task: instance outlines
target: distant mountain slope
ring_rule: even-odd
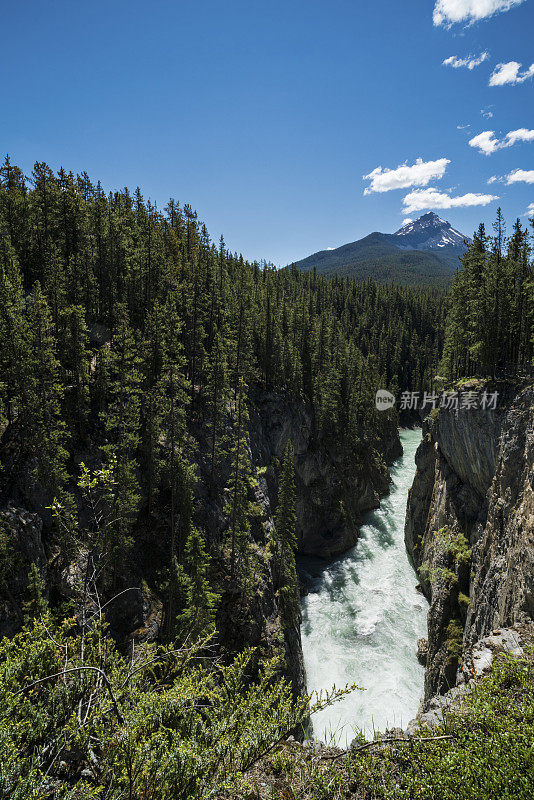
[[[465,241],[469,239],[456,230],[447,222],[442,220],[434,213],[430,212],[407,224],[393,234],[375,232],[362,239],[331,250],[321,251],[295,263],[298,268],[309,272],[315,267],[318,273],[326,275],[338,275],[362,278],[371,277],[378,281],[408,284],[426,283],[436,285],[443,285],[450,279],[458,263],[458,259],[465,251]]]

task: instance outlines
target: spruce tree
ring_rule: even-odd
[[[247,553],[249,534],[249,503],[248,496],[251,474],[251,467],[248,450],[247,434],[248,412],[246,401],[246,392],[247,388],[244,380],[240,377],[235,402],[235,414],[230,452],[231,471],[230,476],[230,498],[228,504],[228,510],[230,514],[230,575],[232,579],[238,575],[238,562],[247,561]]]
[[[67,457],[65,424],[61,416],[64,391],[60,377],[60,365],[56,355],[57,348],[51,316],[46,299],[37,281],[26,305],[27,329],[27,384],[21,409],[21,420],[24,426],[22,436],[27,448],[27,455],[36,454],[35,476],[52,497],[58,492],[66,476],[65,463]]]
[[[274,541],[271,545],[273,549],[275,581],[277,585],[283,617],[287,620],[294,614],[298,599],[295,559],[295,553],[297,546],[297,533],[296,500],[294,470],[294,449],[289,439],[285,451],[280,479],[277,510],[275,517]]]
[[[87,437],[87,421],[90,397],[89,390],[91,366],[91,354],[89,348],[89,338],[84,309],[81,305],[67,306],[59,312],[58,354],[67,384],[71,389],[67,401],[67,407],[70,419],[70,426],[80,440]]]
[[[228,370],[225,351],[220,333],[216,332],[208,361],[206,389],[206,399],[208,407],[208,417],[211,430],[210,436],[211,440],[210,451],[210,474],[214,481],[218,457],[218,451],[221,445],[220,439],[224,428],[224,419],[226,414],[229,395],[228,376]]]
[[[193,472],[186,456],[186,416],[190,400],[187,383],[184,373],[186,362],[180,337],[181,324],[177,310],[177,301],[174,293],[169,293],[164,309],[163,320],[164,353],[161,382],[161,425],[166,434],[164,449],[160,451],[161,469],[165,486],[170,496],[170,557],[172,562],[176,555],[181,559],[183,544],[188,534],[191,515],[192,499]]]
[[[114,501],[122,539],[121,546],[126,549],[130,544],[130,530],[140,500],[136,454],[140,437],[140,391],[141,385],[140,362],[134,336],[129,324],[126,306],[120,306],[117,311],[117,324],[111,344],[109,367],[109,379],[105,413],[101,414],[110,442],[102,447],[109,460],[116,459],[116,478],[118,486]]]
[[[202,536],[197,528],[192,527],[188,537],[185,549],[185,571],[180,582],[182,590],[186,589],[184,598],[185,602],[183,609],[177,616],[175,626],[181,638],[195,639],[213,633],[216,608],[219,596],[210,589],[209,572],[210,558],[207,552]]]

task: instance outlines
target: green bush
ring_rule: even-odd
[[[81,636],[75,618],[56,620],[46,609],[40,620],[29,623],[15,638],[0,641],[0,797],[15,800],[56,800],[100,798],[142,800],[200,800],[225,792],[232,793],[246,770],[294,730],[302,729],[311,712],[342,698],[348,688],[319,697],[310,710],[310,697],[295,701],[289,684],[279,677],[278,659],[259,662],[253,649],[243,652],[227,667],[207,657],[209,650],[207,641],[181,648],[151,644],[139,645],[133,658],[122,657],[99,620]]]
[[[448,662],[451,663],[460,658],[462,653],[463,633],[463,628],[461,624],[458,620],[454,619],[448,623],[446,630],[446,641],[448,658]]]
[[[467,538],[463,532],[453,533],[448,526],[444,526],[436,532],[436,536],[443,542],[446,549],[452,556],[457,565],[462,565],[469,563],[471,556],[471,551]]]

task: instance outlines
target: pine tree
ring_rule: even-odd
[[[59,312],[58,354],[67,384],[72,389],[68,404],[71,429],[75,431],[79,439],[83,439],[87,432],[86,424],[89,411],[89,389],[91,365],[91,354],[89,348],[89,339],[83,306],[67,306]]]
[[[164,356],[161,381],[162,393],[161,420],[162,429],[166,432],[165,448],[160,455],[164,485],[170,496],[170,553],[171,563],[177,554],[180,562],[184,542],[189,532],[192,509],[192,487],[194,479],[193,472],[185,454],[186,424],[186,416],[189,403],[188,385],[184,375],[185,365],[185,358],[180,337],[181,323],[178,315],[176,297],[174,293],[170,293],[166,301],[164,312]]]
[[[487,299],[485,289],[485,269],[487,250],[487,241],[484,225],[481,223],[473,239],[473,244],[464,259],[464,263],[468,273],[467,277],[468,337],[469,359],[476,372],[483,365],[487,363],[488,342],[484,327],[487,313]]]
[[[29,388],[28,380],[31,380],[29,360],[30,356],[22,281],[22,275],[19,269],[15,253],[7,238],[3,237],[1,241],[0,286],[0,352],[0,382],[2,406],[0,412],[8,424],[12,423],[17,415],[21,413],[26,404],[26,395]]]
[[[273,551],[275,580],[278,590],[283,618],[287,620],[293,616],[298,603],[298,598],[295,559],[295,551],[297,547],[297,533],[296,529],[297,521],[295,504],[296,500],[294,471],[294,449],[289,439],[285,451],[279,486],[277,509],[275,519],[274,540],[271,545]]]
[[[218,331],[215,335],[208,361],[206,389],[206,395],[211,431],[211,439],[210,472],[212,480],[214,479],[217,462],[219,439],[222,434],[225,414],[229,396],[228,371],[222,338]]]
[[[50,312],[44,295],[38,282],[34,286],[32,294],[28,299],[26,309],[28,338],[27,343],[27,384],[21,408],[21,421],[23,425],[23,439],[26,445],[28,456],[31,452],[36,454],[35,476],[52,497],[58,492],[65,478],[65,462],[67,458],[65,424],[61,417],[61,409],[64,392],[60,379],[60,365],[56,355],[56,344]]]
[[[186,570],[180,574],[179,584],[185,601],[183,609],[176,619],[175,628],[181,639],[195,639],[199,637],[204,637],[213,633],[216,608],[219,596],[210,589],[209,573],[210,558],[206,550],[205,544],[201,535],[197,528],[192,527],[188,537],[185,549],[185,560]]]
[[[162,433],[162,417],[165,403],[163,374],[166,357],[163,312],[157,300],[147,318],[145,335],[141,347],[141,357],[142,391],[143,401],[141,409],[141,446],[143,479],[146,490],[148,514],[152,513],[155,492],[158,484],[161,468],[161,460],[159,452],[159,445]]]
[[[235,411],[234,428],[230,451],[231,472],[230,477],[231,499],[228,506],[230,513],[230,574],[232,579],[237,576],[238,559],[242,562],[247,560],[247,553],[249,533],[249,503],[248,496],[251,473],[251,468],[248,450],[247,435],[248,411],[246,403],[246,386],[244,379],[240,378],[235,399]]]
[[[114,501],[116,507],[115,514],[119,521],[120,533],[123,547],[127,548],[130,544],[129,533],[140,500],[137,467],[136,453],[139,442],[140,412],[140,392],[141,378],[136,343],[128,321],[128,313],[125,306],[120,306],[117,311],[117,324],[112,341],[109,368],[109,379],[106,412],[101,414],[110,441],[102,448],[110,460],[116,459],[116,478],[118,486]]]

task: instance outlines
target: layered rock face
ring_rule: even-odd
[[[474,409],[455,411],[443,409],[425,421],[422,441],[416,456],[417,471],[409,497],[405,533],[406,544],[420,576],[423,589],[431,604],[428,620],[428,648],[425,699],[444,692],[456,684],[458,667],[473,644],[496,629],[526,622],[534,616],[534,390],[532,386],[515,387],[500,385],[498,407],[493,411]]]

